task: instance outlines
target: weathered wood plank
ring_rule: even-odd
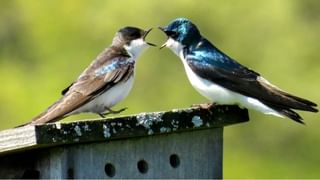
[[[66,123],[59,123],[36,126],[27,126],[0,132],[0,178],[42,178],[46,179],[87,178],[137,178],[141,179],[160,178],[192,178],[222,179],[223,139],[223,132],[224,126],[242,122],[248,121],[248,111],[234,106],[217,106],[209,110],[194,108],[175,110],[166,112],[144,113],[128,116],[95,120],[89,120]]]
[[[94,143],[89,146],[77,144],[73,148],[69,148],[69,154],[73,154],[73,164],[69,166],[74,172],[74,179],[83,178],[111,178],[104,170],[105,165],[109,164],[114,167],[114,173],[112,178],[119,179],[125,179],[129,178],[136,179],[153,179],[157,178],[166,179],[176,179],[180,178],[185,179],[222,179],[222,138],[223,128],[221,128],[208,129],[197,131],[189,131],[181,133],[166,134],[157,136],[151,136],[127,139],[116,141],[112,141],[108,143]],[[137,167],[139,161],[143,161],[147,166],[142,173]],[[84,171],[84,169],[90,169],[90,171]],[[176,157],[169,161],[172,156]]]
[[[48,148],[36,149],[24,152],[16,153],[0,157],[0,177],[4,179],[22,178],[35,179],[101,179],[111,178],[118,179],[184,179],[221,179],[222,175],[223,127],[218,128],[204,129],[197,131],[189,131],[152,136],[144,136],[133,138],[123,139],[105,142],[87,143],[72,144]],[[139,162],[143,162],[147,165],[139,169],[138,166]]]
[[[27,126],[29,127],[24,127],[13,129],[5,130],[0,132],[0,153],[10,151],[14,149],[21,149],[34,146],[37,144],[36,132],[35,129],[37,129],[33,126]]]
[[[216,106],[209,110],[194,108],[181,109],[165,112],[143,113],[135,115],[114,118],[110,118],[95,120],[89,120],[66,123],[59,123],[36,126],[29,126],[6,130],[0,132],[0,155],[2,155],[19,151],[23,151],[27,149],[54,146],[73,143],[96,142],[115,139],[119,139],[168,133],[220,127],[237,123],[248,121],[248,114],[246,109],[241,109],[236,106]]]

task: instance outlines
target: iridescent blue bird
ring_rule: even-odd
[[[121,113],[126,108],[115,111],[110,108],[126,97],[129,93],[133,85],[135,70],[135,63],[138,57],[149,45],[153,46],[155,45],[145,41],[145,36],[152,30],[145,31],[135,27],[124,27],[117,32],[110,47],[106,48],[89,66],[71,85],[62,91],[62,97],[45,111],[33,119],[29,124],[34,125],[54,122],[71,115],[86,112],[96,113],[103,117],[107,114],[112,113]]]
[[[254,109],[265,114],[269,114],[281,117],[287,117],[299,123],[303,123],[301,115],[292,110],[301,110],[305,111],[318,112],[316,108],[316,104],[310,101],[285,92],[273,85],[258,73],[242,65],[221,51],[201,35],[197,27],[190,20],[183,18],[174,19],[168,26],[163,27],[159,27],[168,37],[167,42],[161,47],[168,47],[181,59],[189,80],[194,88],[202,95],[214,103],[228,105],[236,104],[250,109]]]

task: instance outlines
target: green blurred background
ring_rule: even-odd
[[[320,102],[319,88],[320,66],[320,0],[270,0],[266,1],[248,0],[207,1],[203,0],[164,0],[160,1],[140,0],[133,1],[71,0],[44,1],[28,0],[1,0],[0,5],[0,108],[1,130],[13,127],[28,121],[60,97],[60,91],[71,83],[96,56],[102,50],[110,44],[115,33],[119,28],[129,25],[145,28],[167,25],[172,19],[179,17],[187,17],[197,24],[203,34],[225,52],[243,64],[259,72],[266,78],[283,89],[316,102]],[[319,114],[301,112],[308,126],[303,126],[288,120],[250,111],[250,122],[225,128],[224,149],[224,178],[320,178],[320,121]],[[137,74],[134,87],[128,98],[114,108],[129,107],[122,115],[149,111],[159,111],[185,107],[207,101],[192,88],[187,79],[181,61],[168,49],[149,48],[140,58],[137,65]],[[159,45],[167,38],[156,28],[147,39]],[[87,114],[68,118],[64,121],[87,118],[97,118],[97,115]]]

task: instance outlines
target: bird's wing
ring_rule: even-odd
[[[73,87],[71,86],[75,83],[74,82],[72,83],[67,87],[61,91],[61,95],[64,95],[68,92],[70,87]]]
[[[113,70],[118,70],[115,68],[119,68],[119,70],[121,70],[120,68],[125,68],[128,64],[128,68],[134,65],[131,61],[127,63],[128,58],[131,58],[123,48],[111,47],[106,49],[100,54],[98,56],[89,66],[79,77],[76,81],[72,83],[60,93],[63,95],[65,95],[73,90],[76,91],[81,91],[85,94],[91,94],[89,93],[95,89],[93,88],[100,88],[94,83],[106,82],[111,81],[105,77],[109,77],[114,73]],[[104,78],[104,81],[100,81],[103,80]],[[87,88],[89,89],[84,89]]]
[[[74,92],[78,92],[84,95],[85,96],[94,97],[114,86],[116,84],[120,82],[128,80],[131,75],[132,75],[134,66],[134,62],[126,62],[126,60],[121,60],[117,59],[117,60],[111,62],[104,65],[100,68],[93,72],[92,73],[83,75],[71,86],[66,94]]]
[[[313,107],[317,105],[312,102],[305,99],[294,96],[283,91],[271,84],[263,78],[257,73],[243,66],[236,68],[225,70],[227,69],[214,66],[208,63],[200,63],[199,60],[191,59],[195,57],[186,57],[188,64],[193,71],[199,76],[223,87],[246,96],[254,98],[269,106],[274,106],[278,108],[306,110],[307,111],[317,112],[318,110]]]
[[[133,73],[134,64],[133,62],[125,63],[128,57],[124,56],[118,57],[113,59],[106,62],[102,67],[102,69],[96,69],[96,71],[86,71],[79,77],[80,78],[64,91],[64,96],[58,101],[51,106],[44,112],[32,120],[31,124],[41,124],[50,122],[54,122],[64,117],[69,113],[75,110],[84,104],[90,101],[104,92],[111,88],[118,83],[124,81],[128,80]]]

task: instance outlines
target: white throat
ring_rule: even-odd
[[[181,58],[183,57],[181,57],[182,55],[183,45],[177,41],[176,41],[173,39],[169,37],[165,44],[165,46],[172,50],[175,54]]]
[[[125,50],[129,53],[129,55],[133,57],[134,59],[138,57],[143,51],[144,50],[148,48],[148,44],[141,38],[131,41],[129,45],[124,45]]]

